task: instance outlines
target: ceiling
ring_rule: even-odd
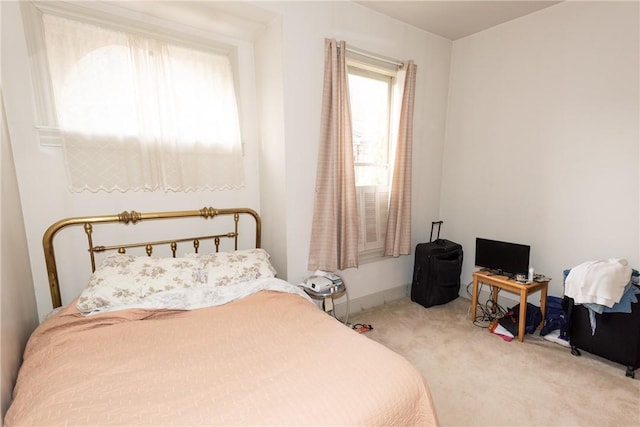
[[[357,1],[361,5],[391,17],[451,40],[455,40],[559,3],[561,1],[485,1],[481,0],[469,1],[459,1],[455,0],[441,1],[425,0],[421,1]]]

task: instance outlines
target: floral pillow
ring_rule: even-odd
[[[241,250],[232,252],[222,252],[203,255],[195,255],[194,257],[199,259],[203,262],[205,271],[207,272],[207,282],[208,286],[227,286],[260,278],[268,278],[275,277],[276,271],[269,261],[270,255],[263,249],[258,248],[256,249]]]
[[[134,256],[123,254],[115,254],[107,257],[92,275],[87,286],[78,298],[77,309],[84,313],[106,311],[115,307],[133,305],[142,301],[145,297],[160,292],[174,289],[194,287],[203,282],[201,263],[198,259],[184,258],[153,258],[145,256]]]

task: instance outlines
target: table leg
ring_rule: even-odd
[[[525,289],[520,292],[520,308],[519,313],[518,336],[518,341],[523,342],[525,333],[526,314],[527,304],[527,293]]]
[[[543,328],[546,317],[546,306],[548,287],[548,283],[541,288],[541,295],[540,306],[542,314],[542,321],[540,326]]]
[[[493,303],[492,308],[492,313],[495,314],[498,312],[497,305],[498,301],[498,297],[500,289],[498,286],[492,286],[491,291],[491,299]]]
[[[473,280],[473,284],[472,289],[473,287],[472,296],[471,318],[472,321],[475,321],[477,312],[478,296],[478,279],[474,275]]]

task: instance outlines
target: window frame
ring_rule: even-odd
[[[347,73],[383,81],[388,84],[388,92],[386,150],[387,185],[356,185],[356,191],[358,199],[360,232],[359,251],[359,261],[364,264],[386,258],[384,254],[384,236],[386,232],[386,220],[388,216],[388,210],[389,202],[388,197],[390,193],[393,167],[393,153],[395,149],[395,144],[392,136],[394,113],[393,109],[395,100],[397,69],[374,59],[369,59],[357,54],[351,55],[347,51]],[[376,225],[385,229],[378,231],[378,239],[380,239],[380,246],[376,248],[367,248],[366,236],[362,236],[367,231],[367,218],[363,214],[365,199],[365,193],[370,192],[373,187],[377,198],[374,200],[376,213]],[[386,208],[387,212],[380,218],[378,194],[386,192],[387,196]],[[354,158],[354,170],[358,165]]]

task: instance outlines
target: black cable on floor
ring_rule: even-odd
[[[479,313],[474,320],[473,323],[476,327],[488,328],[491,322],[504,316],[506,311],[503,307],[496,303],[489,297],[484,304],[478,303],[476,312]],[[468,295],[472,300],[472,295],[469,288],[473,285],[471,281],[467,286],[466,290]],[[478,291],[478,295],[480,295],[484,284],[480,282]],[[489,295],[491,295],[494,289],[490,289]],[[500,288],[495,291],[499,293]],[[494,288],[491,285],[490,288]]]

